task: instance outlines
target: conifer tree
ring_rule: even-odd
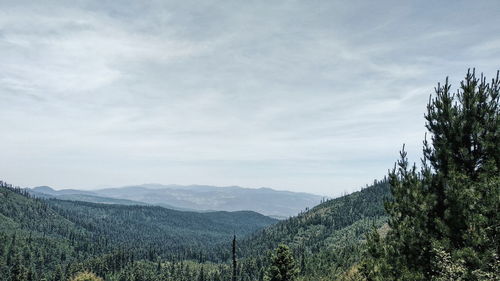
[[[52,281],[61,281],[65,280],[64,275],[64,273],[61,266],[59,265],[57,266],[52,278]]]
[[[236,281],[237,272],[237,268],[236,251],[236,235],[233,236],[232,247],[232,281]]]
[[[276,248],[275,252],[271,258],[271,263],[267,270],[265,277],[265,281],[294,281],[299,271],[296,264],[292,253],[289,247],[285,245],[281,244]]]
[[[206,280],[205,277],[204,269],[203,264],[200,269],[200,271],[198,277],[198,281],[204,281]]]
[[[386,203],[386,210],[390,217],[389,222],[390,230],[384,239],[375,233],[369,237],[369,247],[362,271],[368,280],[444,280],[444,276],[458,276],[462,280],[480,280],[496,274],[493,265],[498,264],[499,251],[500,169],[500,141],[499,92],[500,86],[499,73],[489,84],[483,76],[477,78],[474,71],[469,71],[457,92],[453,94],[447,78],[444,85],[437,84],[434,98],[430,98],[425,117],[430,140],[424,139],[422,166],[418,172],[415,165],[410,166],[403,146],[401,158],[390,173],[389,178],[393,200]],[[452,264],[453,270],[445,267]]]
[[[11,269],[10,273],[11,277],[10,281],[23,281],[26,279],[26,275],[27,273],[25,268],[22,264],[21,258],[19,254],[16,254],[14,258],[14,263]]]

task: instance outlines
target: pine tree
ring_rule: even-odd
[[[285,245],[281,244],[276,248],[275,252],[271,258],[271,263],[266,272],[265,279],[267,281],[294,281],[299,271],[297,267],[292,253],[289,247]]]
[[[204,281],[206,280],[204,270],[203,264],[200,269],[200,271],[198,277],[198,281]]]
[[[444,85],[439,84],[435,91],[436,96],[430,99],[427,107],[426,126],[431,140],[424,139],[422,166],[419,172],[414,165],[410,167],[403,147],[401,158],[390,173],[389,178],[393,200],[386,203],[386,210],[390,217],[389,222],[390,230],[384,239],[375,234],[370,237],[368,255],[363,266],[363,274],[370,280],[439,280],[460,274],[461,280],[482,280],[483,276],[492,276],[494,264],[498,264],[499,251],[500,169],[500,141],[499,92],[500,86],[499,73],[489,84],[483,76],[477,78],[474,71],[469,71],[457,92],[453,94],[447,78]],[[453,265],[451,270],[442,265]]]
[[[59,264],[56,268],[54,275],[53,273],[52,281],[61,281],[65,280],[64,272],[63,271],[61,266]]]
[[[236,281],[237,275],[237,268],[236,251],[236,235],[233,236],[232,247],[232,281]]]
[[[15,254],[13,261],[14,263],[12,267],[11,268],[10,274],[11,278],[10,280],[13,281],[24,281],[26,278],[26,273],[27,275],[26,269],[23,265],[19,254]]]
[[[161,273],[162,269],[162,266],[161,259],[158,259],[157,268],[157,270],[156,268],[158,274]]]

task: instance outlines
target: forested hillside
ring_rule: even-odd
[[[0,260],[1,280],[41,280],[45,278],[53,281],[56,277],[56,270],[61,270],[64,265],[81,259],[85,259],[102,252],[101,248],[102,244],[90,232],[68,220],[56,212],[42,200],[32,198],[24,191],[2,183],[0,187],[0,250],[1,256]]]
[[[230,261],[230,238],[234,232],[238,238],[237,254],[239,259],[237,268],[238,280],[263,280],[270,253],[278,244],[285,243],[291,246],[297,260],[301,261],[301,277],[306,278],[328,274],[336,276],[357,261],[364,236],[373,227],[380,227],[385,221],[382,201],[389,195],[387,181],[381,181],[358,192],[327,201],[299,215],[259,231],[254,231],[276,222],[274,220],[252,212],[229,212],[195,213],[171,210],[159,207],[114,205],[52,199],[45,200],[33,198],[23,190],[1,186],[3,201],[1,205],[2,223],[2,269],[6,276],[14,276],[19,269],[26,276],[37,276],[34,280],[39,280],[43,276],[51,280],[74,274],[85,269],[91,270],[108,280],[194,280],[188,278],[206,278],[202,280],[227,280],[231,277]],[[150,277],[140,279],[138,275]]]
[[[225,212],[199,213],[175,211],[159,207],[113,205],[56,200],[45,200],[33,198],[24,190],[1,183],[0,188],[0,269],[2,273],[0,280],[63,280],[61,276],[71,275],[80,267],[95,270],[104,275],[111,274],[124,266],[133,266],[135,260],[154,261],[160,260],[172,262],[191,259],[200,262],[211,260],[217,261],[220,257],[214,255],[212,249],[229,240],[234,233],[241,237],[270,224],[275,223],[274,219],[252,212]]]
[[[242,242],[240,246],[241,253],[246,257],[269,256],[269,252],[281,244],[285,244],[291,247],[295,257],[300,263],[300,276],[305,280],[319,280],[316,278],[334,278],[341,274],[359,260],[365,237],[373,228],[381,228],[387,219],[382,202],[390,197],[390,190],[387,180],[381,180],[357,192],[327,201],[303,213],[258,232]]]
[[[167,258],[171,256],[206,259],[207,251],[210,247],[214,247],[228,240],[234,234],[242,237],[276,222],[276,220],[251,211],[225,212],[209,212],[203,213],[179,211],[153,206],[132,206],[101,204],[85,202],[56,200],[48,200],[47,203],[59,214],[90,232],[95,233],[107,239],[106,243],[124,248],[137,249],[145,254]],[[211,255],[210,260],[218,259]]]

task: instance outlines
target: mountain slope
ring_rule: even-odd
[[[26,191],[9,187],[0,182],[0,231],[30,231],[36,233],[43,233],[48,236],[63,237],[77,233],[84,235],[87,232],[62,216],[51,208],[42,200],[38,200],[29,196]]]
[[[37,198],[66,200],[71,201],[81,201],[86,202],[108,204],[131,205],[140,205],[144,206],[151,205],[155,205],[175,210],[188,211],[197,211],[195,210],[180,208],[166,204],[151,204],[143,202],[125,199],[116,198],[100,196],[96,193],[91,191],[87,191],[72,189],[55,190],[50,187],[46,186],[40,186],[30,189],[26,189],[30,194]]]
[[[214,212],[206,213],[177,211],[153,206],[130,206],[34,198],[25,190],[11,187],[0,182],[0,277],[16,275],[21,269],[24,277],[37,276],[32,280],[64,280],[57,274],[71,274],[84,268],[92,268],[103,274],[111,273],[127,265],[135,265],[134,260],[154,260],[161,258],[174,261],[179,259],[214,260],[219,258],[212,253],[211,249],[222,243],[228,243],[235,232],[240,238],[276,222],[276,220],[251,211],[233,212]]]
[[[222,211],[201,213],[172,210],[156,206],[133,206],[101,204],[86,202],[56,200],[52,199],[47,202],[55,211],[76,224],[88,230],[107,238],[111,244],[116,244],[128,248],[150,249],[152,246],[157,254],[192,250],[198,252],[208,249],[210,245],[215,245],[228,241],[233,233],[241,236],[245,236],[259,229],[274,224],[276,220],[251,211],[226,212]]]
[[[333,279],[358,261],[366,234],[374,228],[379,228],[383,226],[386,220],[386,216],[383,205],[384,200],[390,197],[389,184],[385,181],[376,182],[371,186],[354,193],[327,201],[297,216],[278,223],[256,233],[240,243],[240,250],[242,255],[251,259],[259,256],[275,248],[278,244],[283,243],[289,245],[294,251],[296,257],[301,263],[301,273],[303,280],[317,280],[321,277],[329,276]]]
[[[230,239],[234,231],[238,238],[238,275],[241,280],[263,280],[264,272],[268,263],[269,252],[281,242],[290,245],[301,270],[298,281],[313,280],[335,280],[357,263],[364,248],[363,242],[366,234],[374,227],[384,226],[386,219],[382,201],[390,196],[388,182],[381,181],[360,191],[325,202],[295,217],[279,222],[253,212],[221,212],[199,213],[177,211],[153,206],[101,204],[53,199],[42,200],[30,197],[25,190],[0,187],[0,249],[8,249],[0,253],[0,273],[5,274],[16,267],[16,259],[30,272],[34,272],[38,277],[33,280],[64,280],[58,276],[72,276],[75,272],[87,269],[91,270],[108,280],[134,280],[129,273],[134,272],[135,276],[150,276],[149,280],[156,280],[161,276],[166,280],[199,280],[208,269],[212,277],[206,280],[227,280],[231,277],[230,265]],[[185,260],[190,260],[191,267],[179,272]],[[160,270],[163,266],[158,264],[158,259],[165,261],[164,265],[169,271]],[[66,191],[65,196],[74,195],[73,191]]]
[[[25,191],[0,182],[0,276],[9,276],[9,271],[19,266],[26,269],[26,273],[32,276],[37,275],[39,279],[52,280],[52,273],[58,266],[86,259],[97,253],[101,245],[93,241],[92,233],[70,221],[55,211],[42,200],[33,198]],[[1,278],[0,280],[11,280]]]
[[[156,206],[105,204],[54,199],[43,199],[32,198],[25,190],[8,188],[0,185],[2,199],[0,203],[0,230],[12,232],[16,231],[43,234],[61,238],[73,237],[78,233],[81,239],[93,242],[97,239],[109,246],[115,246],[147,249],[153,247],[160,253],[166,253],[170,251],[184,251],[188,248],[197,248],[197,251],[206,250],[209,246],[229,240],[233,233],[239,236],[245,236],[253,232],[276,222],[276,220],[251,211],[226,212],[224,211],[203,213],[172,210]]]

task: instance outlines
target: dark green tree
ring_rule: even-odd
[[[290,281],[294,280],[300,270],[297,267],[292,253],[289,247],[285,245],[280,244],[276,249],[271,258],[271,263],[266,272],[265,279],[267,281]]]
[[[236,251],[236,235],[233,236],[232,247],[232,281],[236,281],[237,275],[237,268]]]
[[[23,281],[26,279],[27,271],[25,267],[23,266],[21,258],[19,254],[15,254],[13,261],[14,264],[11,268],[10,274],[11,278],[10,281]]]
[[[52,278],[52,281],[61,281],[65,280],[64,272],[63,271],[61,266],[59,264],[56,268],[56,269]]]
[[[454,280],[488,280],[499,272],[493,265],[498,264],[499,250],[500,170],[500,159],[499,74],[489,83],[482,75],[478,79],[474,71],[469,71],[457,92],[453,94],[447,78],[444,85],[437,84],[434,98],[430,98],[425,117],[430,140],[424,139],[422,165],[420,170],[408,163],[407,155],[403,148],[400,159],[390,173],[389,178],[393,199],[385,204],[386,210],[390,217],[389,222],[390,229],[385,239],[376,234],[369,236],[369,247],[362,271],[368,280],[444,280],[453,276]]]
[[[203,264],[200,269],[200,271],[198,277],[198,281],[206,281],[206,279]]]

